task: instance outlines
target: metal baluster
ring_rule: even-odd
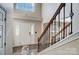
[[[55,35],[56,35],[56,19],[55,17],[54,23],[54,27]],[[56,36],[54,38],[54,43],[56,43]]]
[[[63,28],[65,28],[65,6],[63,8],[63,16],[64,20],[63,24]],[[63,38],[65,38],[65,29],[63,31]]]
[[[58,18],[58,26],[60,32],[60,13],[59,11]],[[60,33],[59,36],[59,40],[57,41],[60,41]]]
[[[39,37],[38,39],[38,53],[40,48],[39,47],[40,47],[39,44]]]
[[[72,22],[73,16],[74,14],[72,8],[73,10],[72,6],[73,7],[71,2],[71,10],[70,14],[71,18],[71,32],[68,34],[72,34]]]
[[[51,45],[50,42],[50,25],[49,27],[49,44],[48,42],[49,46]]]
[[[68,26],[66,29],[66,38],[67,36],[67,30]]]
[[[54,40],[53,35],[54,37],[54,32],[52,35],[51,42],[51,46],[53,44]],[[52,28],[54,28],[54,20],[52,23]],[[54,31],[53,29],[52,31]]]

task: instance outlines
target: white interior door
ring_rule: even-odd
[[[4,45],[5,39],[5,13],[0,7],[0,55],[6,54],[5,53],[5,49]]]
[[[20,28],[20,34],[21,44],[25,44],[25,45],[30,43],[30,38],[29,34],[30,30],[30,24],[28,23],[21,23]]]
[[[30,44],[34,44],[35,41],[34,40],[35,36],[34,25],[35,27],[34,23],[26,22],[16,22],[14,26],[15,27],[16,25],[16,29],[15,33],[16,31],[15,42],[15,46],[25,45]]]

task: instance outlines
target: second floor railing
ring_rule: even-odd
[[[70,13],[69,17],[66,17],[65,12],[66,14],[66,7],[65,9],[66,4],[65,3],[61,3],[53,16],[49,22],[41,35],[38,39],[38,52],[39,52],[52,45],[63,39],[69,35],[72,34],[72,18],[73,14],[72,7],[72,3],[70,3]],[[61,12],[62,14],[64,16],[61,16]]]

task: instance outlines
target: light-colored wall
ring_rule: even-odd
[[[74,3],[73,6],[73,10],[74,14],[73,18],[72,22],[73,21],[72,25],[73,27],[72,26],[73,30],[73,33],[79,32],[79,3]]]
[[[51,18],[54,14],[60,4],[61,3],[43,3],[42,6],[42,13],[43,23],[48,23],[49,22]]]

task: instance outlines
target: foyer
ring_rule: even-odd
[[[76,55],[78,55],[79,53],[79,45],[78,47],[79,39],[79,23],[78,25],[79,19],[78,21],[79,17],[79,4],[77,3],[0,3],[0,55],[73,55],[71,54]]]

